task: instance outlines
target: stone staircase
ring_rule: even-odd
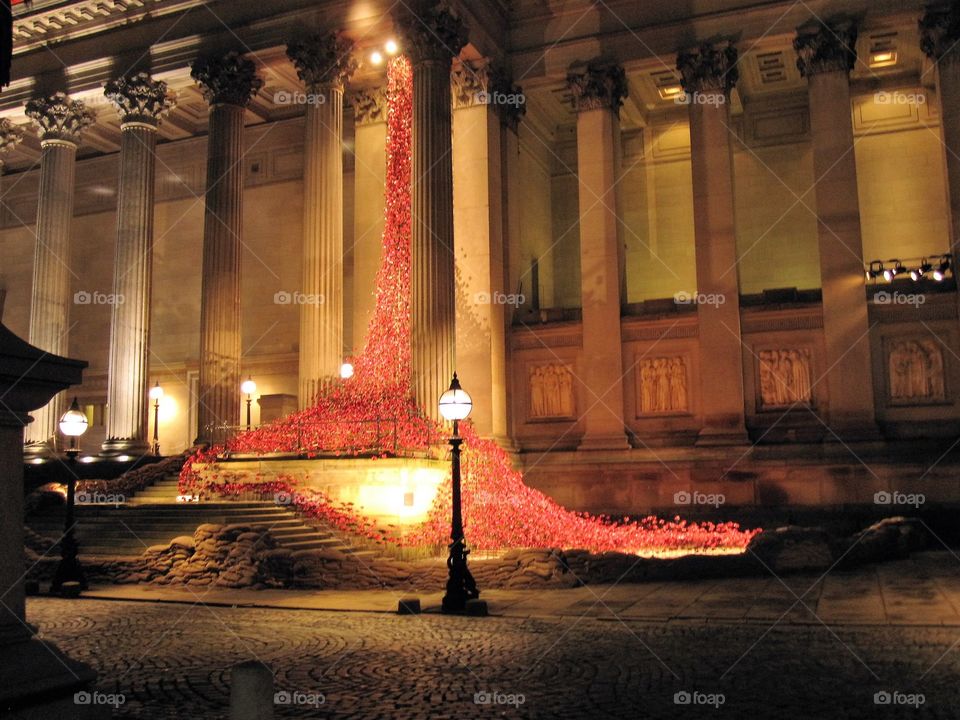
[[[266,501],[221,501],[177,503],[177,476],[166,477],[119,504],[78,504],[75,511],[76,525],[75,534],[79,543],[81,556],[119,556],[140,555],[149,546],[169,543],[176,536],[192,535],[198,526],[205,523],[226,524],[240,524],[269,529],[279,544],[292,550],[317,549],[332,549],[358,557],[374,556],[375,552],[351,545],[318,521],[300,517],[294,510]],[[39,534],[52,539],[60,538],[63,530],[65,508],[58,506],[40,511],[27,517],[27,526]]]

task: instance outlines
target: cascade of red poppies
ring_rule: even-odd
[[[416,531],[401,538],[376,527],[376,523],[349,505],[337,504],[318,491],[299,487],[293,478],[282,474],[267,482],[238,481],[228,472],[198,473],[192,465],[213,462],[225,452],[262,454],[291,451],[313,457],[320,453],[377,455],[389,451],[426,451],[442,447],[443,429],[417,408],[411,390],[411,343],[410,292],[412,70],[408,61],[400,56],[389,63],[386,159],[385,218],[381,263],[377,276],[375,309],[363,351],[354,360],[354,376],[322,392],[311,407],[263,427],[237,435],[224,445],[203,449],[183,466],[180,491],[231,495],[252,491],[268,497],[279,493],[289,497],[301,512],[323,519],[341,529],[383,542],[440,548],[448,541],[450,522],[450,478],[440,489],[427,519]],[[468,540],[476,547],[492,549],[511,547],[553,547],[644,552],[743,548],[757,531],[742,531],[736,524],[688,523],[678,518],[667,521],[652,517],[614,522],[607,518],[567,511],[543,494],[525,485],[505,452],[493,442],[479,438],[469,423],[463,424],[463,512]]]

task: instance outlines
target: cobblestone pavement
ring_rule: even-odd
[[[276,717],[393,718],[691,718],[723,716],[737,718],[958,718],[960,707],[960,627],[831,625],[739,621],[734,623],[673,622],[653,624],[630,620],[565,617],[531,618],[506,617],[468,618],[428,615],[401,617],[392,615],[37,598],[28,602],[28,617],[50,641],[99,670],[101,691],[126,696],[115,717],[162,719],[226,718],[231,664],[257,658],[274,668],[276,689],[317,705],[277,705]],[[890,692],[891,705],[874,704],[877,692]],[[675,693],[689,693],[691,704],[676,704]],[[920,710],[901,703],[920,700],[916,693],[924,695]],[[492,695],[497,702],[476,704]]]

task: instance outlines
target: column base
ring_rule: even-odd
[[[25,460],[37,460],[54,458],[57,454],[53,447],[48,443],[42,441],[37,443],[32,443],[28,445],[24,445],[23,455]]]
[[[121,455],[143,456],[149,453],[151,446],[144,441],[137,439],[127,439],[109,438],[102,443],[99,455],[105,457],[113,457]]]
[[[17,718],[31,719],[52,718],[109,718],[111,706],[84,704],[73,697],[76,692],[90,692],[97,673],[88,666],[64,655],[55,645],[33,637],[0,646],[0,715],[12,710]]]
[[[613,433],[605,435],[584,436],[581,440],[577,448],[578,451],[608,450],[629,450],[631,446],[628,441],[627,436],[623,433]]]
[[[701,447],[735,446],[749,444],[749,436],[744,426],[734,428],[704,427],[699,433],[695,442],[695,446]]]

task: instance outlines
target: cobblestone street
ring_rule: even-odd
[[[751,621],[709,623],[689,621],[655,623],[594,617],[526,617],[453,618],[430,614],[412,617],[370,613],[345,613],[88,600],[72,601],[43,598],[29,601],[27,617],[74,658],[91,663],[100,673],[100,690],[126,696],[115,717],[212,719],[227,717],[230,665],[254,658],[270,664],[276,673],[275,689],[294,702],[277,705],[277,717],[398,718],[494,717],[579,718],[679,718],[723,716],[741,718],[811,718],[960,717],[960,652],[953,647],[960,639],[960,628],[892,625],[826,626],[818,623]],[[890,693],[891,705],[876,705],[874,694]],[[921,709],[910,706],[912,692],[923,694]]]

